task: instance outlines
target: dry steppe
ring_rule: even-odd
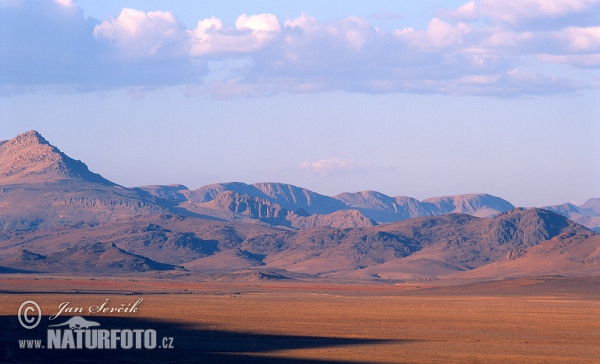
[[[146,362],[183,363],[189,362],[318,363],[356,362],[367,363],[600,363],[600,279],[555,276],[509,279],[487,282],[417,282],[402,284],[367,284],[303,281],[205,282],[124,278],[95,278],[13,274],[0,276],[0,318],[3,329],[0,333],[0,360],[6,362],[116,362],[139,363]],[[145,327],[157,329],[158,337],[174,337],[174,349],[98,351],[88,350],[27,350],[18,348],[17,339],[44,338],[46,327],[43,323],[35,331],[21,328],[16,318],[18,307],[25,300],[34,300],[40,304],[45,319],[56,312],[59,304],[68,301],[73,306],[89,307],[108,299],[115,303],[129,303],[144,298],[138,313],[128,315],[84,316],[109,328]]]

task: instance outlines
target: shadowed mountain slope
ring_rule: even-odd
[[[124,252],[162,264],[184,266],[193,273],[213,271],[230,272],[249,267],[263,268],[291,274],[306,274],[322,277],[369,279],[409,279],[438,277],[469,271],[497,262],[522,256],[531,248],[552,240],[576,237],[582,241],[595,237],[594,233],[560,215],[541,209],[516,209],[493,218],[479,218],[463,214],[418,218],[390,224],[357,228],[318,227],[295,230],[252,224],[214,221],[189,217],[173,217],[169,218],[149,216],[111,222],[93,226],[82,224],[35,231],[21,231],[7,232],[0,240],[0,266],[16,269],[55,272],[68,267],[58,265],[58,261],[41,259],[42,256],[59,257],[70,264],[68,271],[94,271],[99,264],[89,262],[99,258],[84,257],[78,248],[92,246],[97,243],[110,244]],[[133,268],[139,265],[130,262],[120,266]],[[14,259],[26,250],[30,256]],[[147,262],[148,270],[157,270],[151,264]],[[107,270],[108,274],[117,274],[118,270]],[[485,272],[492,278],[493,272]]]
[[[29,271],[65,273],[100,274],[110,275],[115,274],[126,274],[156,270],[183,270],[183,268],[154,261],[146,257],[126,252],[113,244],[99,243],[92,243],[54,251],[46,255],[35,253],[22,248],[17,254],[5,258],[2,263],[8,266],[17,266]]]
[[[420,218],[368,228],[346,229],[333,229],[327,228],[309,229],[298,232],[290,242],[289,248],[264,260],[268,265],[294,271],[316,274],[330,274],[357,269],[363,270],[367,279],[370,275],[380,276],[377,269],[396,271],[397,275],[388,274],[386,278],[405,278],[415,276],[438,276],[440,271],[423,269],[420,263],[444,267],[443,273],[449,273],[470,270],[502,259],[508,255],[517,255],[525,249],[559,236],[583,235],[592,236],[592,232],[560,215],[540,209],[516,209],[493,218],[479,218],[463,214],[451,214],[442,216]],[[249,247],[248,251],[259,251]]]
[[[600,271],[600,235],[584,234],[563,234],[521,251],[517,254],[507,254],[503,259],[464,273],[458,276],[464,278],[505,278],[529,276],[554,275],[597,276]]]

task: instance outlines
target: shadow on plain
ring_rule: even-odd
[[[117,349],[85,349],[85,344],[83,349],[46,349],[47,342],[48,316],[44,316],[37,327],[30,330],[24,329],[15,316],[0,316],[0,362],[31,363],[71,363],[75,362],[96,363],[112,362],[121,363],[265,363],[269,364],[292,363],[316,364],[321,363],[343,363],[342,361],[320,360],[273,357],[264,356],[265,353],[282,350],[351,346],[390,342],[398,343],[398,340],[319,337],[315,336],[255,334],[189,327],[183,324],[147,319],[93,316],[86,316],[85,319],[99,323],[100,327],[89,328],[94,329],[144,330],[149,329],[155,330],[157,347],[153,349],[122,349],[119,343]],[[43,348],[19,348],[19,340],[41,340]],[[164,338],[173,338],[172,344],[173,348],[161,348]],[[62,324],[70,318],[65,316],[55,320]],[[66,330],[69,326],[50,328]]]

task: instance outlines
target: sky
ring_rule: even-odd
[[[600,193],[600,0],[353,1],[237,0],[210,1],[74,0],[0,0],[0,141],[34,129],[68,155],[86,163],[91,170],[123,186],[182,183],[191,189],[216,182],[284,182],[328,195],[365,190],[419,198],[470,193],[487,193],[505,198],[516,206],[543,206],[568,202],[580,204]]]

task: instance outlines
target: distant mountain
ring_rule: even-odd
[[[171,213],[162,205],[154,198],[147,198],[136,191],[124,188],[90,171],[86,165],[67,156],[47,141],[37,131],[30,131],[7,141],[0,142],[0,206],[2,206],[0,222],[0,230],[15,229],[38,229],[46,227],[83,222],[87,224],[95,224],[139,215]]]
[[[295,235],[288,248],[265,259],[268,267],[277,267],[296,272],[303,272],[334,277],[349,276],[364,278],[407,279],[443,276],[465,272],[503,259],[507,256],[517,256],[532,247],[557,237],[581,236],[586,238],[594,236],[593,232],[557,214],[542,209],[515,209],[492,218],[479,218],[462,214],[457,214],[411,219],[395,223],[367,228],[353,229],[348,231],[324,228],[303,230]]]
[[[178,184],[171,185],[157,185],[141,186],[133,189],[143,193],[146,193],[157,198],[172,201],[186,201],[187,197],[185,193],[190,190],[186,186]]]
[[[0,144],[0,272],[47,272],[84,275],[88,274],[129,275],[135,272],[169,271],[189,274],[202,273],[229,274],[233,277],[304,276],[369,280],[378,279],[411,280],[449,277],[494,278],[541,274],[600,275],[600,240],[596,234],[578,223],[594,228],[600,227],[600,199],[592,199],[579,206],[567,204],[531,209],[516,208],[504,199],[486,194],[471,194],[432,198],[421,201],[405,196],[391,197],[375,191],[365,191],[328,197],[303,188],[281,183],[218,183],[191,190],[182,185],[122,187],[90,171],[86,165],[67,156],[33,130]]]
[[[275,183],[258,183],[250,185],[239,182],[209,184],[196,190],[188,190],[186,186],[179,185],[138,187],[136,189],[158,198],[169,200],[184,209],[221,218],[232,219],[234,215],[225,215],[216,211],[231,211],[247,217],[276,225],[289,226],[284,220],[292,221],[294,216],[285,217],[288,211],[301,215],[326,214],[346,210],[359,210],[367,219],[381,223],[398,221],[416,217],[435,216],[451,213],[464,213],[481,217],[486,217],[515,208],[512,204],[500,198],[486,194],[473,194],[431,198],[421,202],[413,198],[403,196],[391,197],[376,191],[365,191],[353,193],[343,193],[333,197],[328,197],[306,189],[287,184]],[[351,214],[335,214],[335,216],[348,218]],[[347,222],[340,221],[334,224],[339,227]],[[225,202],[236,198],[238,202]],[[247,199],[242,204],[240,199]]]
[[[591,198],[583,204],[579,206],[582,209],[584,209],[592,212],[596,214],[600,215],[600,198]]]
[[[367,216],[379,222],[390,222],[424,216],[432,216],[435,214],[417,200],[409,197],[400,197],[394,198],[375,191],[363,191],[354,193],[343,193],[333,197],[345,203],[348,207],[357,209]]]
[[[516,207],[507,201],[501,198],[487,194],[467,194],[461,195],[430,198],[422,201],[423,205],[428,206],[434,205],[430,208],[438,215],[453,213],[462,213],[480,217],[487,217],[495,215],[501,212],[507,212]]]
[[[204,203],[203,206],[216,210],[227,210],[245,216],[249,218],[258,220],[275,225],[289,226],[289,222],[287,218],[291,211],[284,208],[268,199],[259,197],[253,197],[247,194],[240,194],[230,190],[226,190],[215,197],[214,199]]]
[[[529,276],[554,275],[598,276],[600,261],[600,235],[594,235],[587,233],[568,235],[559,235],[532,247],[521,250],[516,254],[510,252],[502,259],[461,274],[462,278],[507,278]]]
[[[542,208],[561,214],[573,221],[585,226],[597,232],[600,232],[600,199],[594,198],[579,206],[574,205],[570,203],[567,203],[560,205],[547,206]]]
[[[199,204],[188,204],[182,205],[192,211],[201,211],[206,213],[206,209],[210,209],[218,211],[229,211],[235,214],[230,219],[242,218],[247,218],[261,221],[276,226],[282,226],[300,229],[311,227],[326,226],[341,228],[348,228],[370,226],[376,225],[376,222],[363,215],[360,211],[354,210],[339,210],[335,212],[327,214],[314,214],[310,215],[304,210],[300,208],[295,211],[286,209],[266,198],[256,197],[252,197],[246,194],[242,195],[241,194],[228,190],[218,194],[213,200]]]
[[[135,188],[157,198],[170,200],[182,208],[189,211],[231,220],[244,220],[251,219],[277,226],[283,226],[301,229],[308,227],[326,226],[341,227],[373,226],[377,223],[356,210],[351,210],[346,204],[333,198],[316,193],[312,191],[287,184],[275,183],[258,183],[253,185],[237,182],[206,185],[196,190],[189,190],[184,186],[180,185],[158,186],[145,186]]]
[[[511,210],[515,207],[506,200],[487,194],[471,194],[431,198],[421,201],[408,197],[403,196],[391,197],[375,191],[365,191],[354,193],[344,193],[334,197],[350,207],[358,209],[367,216],[379,222],[392,222],[411,218],[429,216],[437,216],[452,213],[463,213],[475,216],[486,217]]]
[[[92,172],[88,168],[83,162],[72,159],[50,144],[36,131],[29,131],[7,141],[0,141],[0,185],[19,184],[29,183],[34,184],[53,182],[65,182],[72,181],[96,183],[108,186],[115,186],[115,184]]]
[[[327,214],[348,208],[344,203],[328,196],[322,195],[312,191],[302,188],[287,184],[277,183],[258,183],[253,185],[264,194],[283,207],[292,210],[302,209],[311,214]]]
[[[485,268],[492,265],[504,266],[513,260],[535,262],[536,252],[543,252],[543,261],[560,263],[560,270],[576,276],[578,267],[585,265],[585,274],[600,274],[600,265],[595,263],[600,253],[600,241],[594,233],[556,213],[539,209],[515,209],[492,218],[479,218],[463,214],[416,218],[390,224],[364,227],[336,228],[325,226],[293,230],[262,225],[218,221],[186,217],[161,217],[145,216],[93,226],[75,225],[27,232],[10,230],[0,238],[0,268],[16,270],[83,273],[104,271],[108,274],[128,274],[134,271],[176,270],[183,265],[192,275],[196,272],[234,272],[240,269],[253,268],[292,274],[304,274],[315,277],[407,280],[472,274],[481,278],[497,278],[497,271]],[[526,263],[520,263],[510,270],[510,275],[535,271]]]
[[[302,188],[287,184],[277,183],[260,183],[249,185],[239,182],[231,182],[208,185],[192,191],[187,191],[183,193],[191,202],[200,203],[208,202],[214,200],[220,194],[227,191],[235,192],[240,195],[247,195],[252,198],[261,198],[277,204],[285,209],[294,211],[302,209],[310,214],[325,214],[349,208],[344,203],[333,198]]]

